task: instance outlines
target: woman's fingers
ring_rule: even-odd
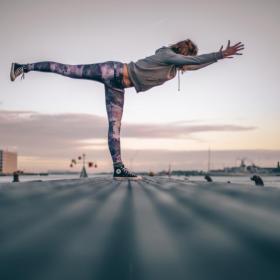
[[[238,48],[240,49],[235,49],[235,52],[239,52],[245,49],[243,48]]]
[[[230,40],[228,40],[227,47],[224,52],[224,58],[234,58],[234,55],[242,55],[242,53],[240,51],[244,50],[244,44],[241,42],[239,42],[235,44],[232,46],[230,46]],[[222,47],[221,46],[220,50],[221,52],[223,48],[223,44]]]
[[[240,45],[238,46],[234,46],[234,48],[244,48],[244,45]]]
[[[237,47],[244,47],[244,44],[241,42],[239,42],[237,43],[230,47],[234,47],[234,48]],[[229,48],[230,46],[230,40],[228,40],[227,48]]]
[[[228,40],[228,43],[227,48],[231,47],[230,46],[230,40]]]
[[[241,43],[243,47],[244,45],[240,42],[239,42],[232,47],[242,46],[240,45]]]
[[[244,45],[240,45],[238,46],[233,46],[232,48],[236,50],[240,50],[244,49]]]
[[[244,49],[236,49],[233,51],[238,52],[239,52],[243,50]]]
[[[227,48],[231,48],[235,50],[240,50],[244,49],[244,44],[243,44],[240,42],[239,42],[232,46],[230,46],[230,40],[228,40],[228,43]]]

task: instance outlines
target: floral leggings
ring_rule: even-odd
[[[105,91],[106,107],[109,125],[108,134],[108,144],[113,163],[122,162],[121,156],[120,137],[121,123],[124,101],[125,86],[123,83],[123,70],[124,64],[116,61],[108,61],[103,63],[99,63],[82,65],[68,65],[55,62],[41,62],[25,65],[26,72],[33,71],[49,72],[58,74],[72,78],[94,80],[103,83],[105,87]]]

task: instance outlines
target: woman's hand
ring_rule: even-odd
[[[223,58],[233,58],[233,55],[242,55],[242,53],[239,53],[239,51],[244,50],[244,44],[243,44],[240,42],[232,46],[230,46],[230,40],[228,40],[228,44],[226,49],[224,51],[223,48],[223,44],[221,47],[219,51],[222,52],[223,56]]]

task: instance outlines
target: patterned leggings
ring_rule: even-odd
[[[82,65],[69,65],[53,62],[40,62],[26,65],[26,72],[32,71],[51,72],[72,78],[94,80],[103,83],[105,87],[106,108],[107,112],[109,126],[108,133],[108,144],[113,163],[122,162],[121,155],[120,138],[121,122],[123,110],[125,87],[122,82],[123,78],[123,70],[124,64],[116,61],[108,61],[103,63],[99,63]]]

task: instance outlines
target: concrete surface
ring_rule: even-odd
[[[147,280],[170,279],[198,280],[203,279],[263,279],[280,279],[280,189],[265,187],[265,188],[223,183],[189,182],[182,180],[157,177],[145,177],[141,182],[117,182],[108,177],[84,179],[0,184],[0,279],[38,280],[67,279],[101,279],[143,279]]]

